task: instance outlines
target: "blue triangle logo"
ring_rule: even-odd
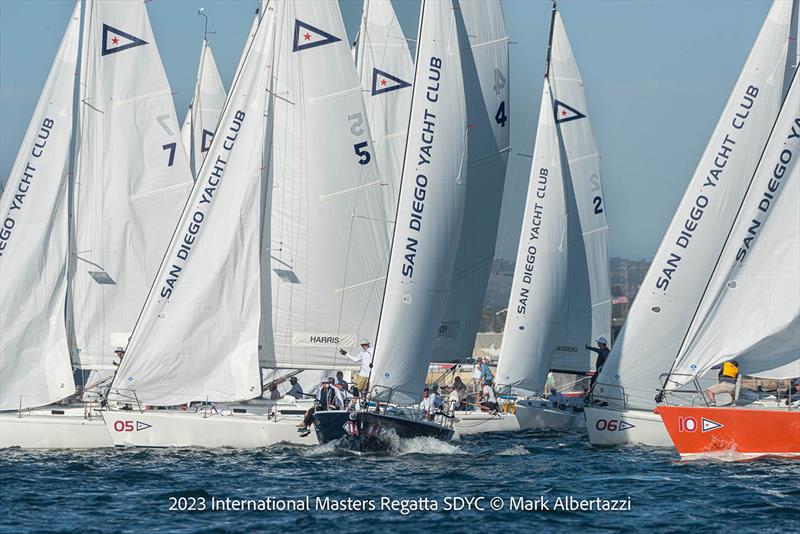
[[[585,115],[574,108],[558,100],[555,100],[555,120],[556,124],[584,118],[585,118]]]
[[[341,39],[336,37],[331,34],[297,19],[295,21],[293,51],[296,52],[340,41]]]
[[[412,86],[411,83],[408,82],[379,69],[373,68],[372,86],[371,95],[374,96]]]
[[[714,421],[703,417],[702,420],[702,432],[706,432],[720,428],[724,426],[723,424]]]
[[[103,56],[123,51],[132,48],[148,44],[147,42],[126,32],[105,24],[102,25],[102,46],[101,55]]]
[[[136,431],[138,431],[146,429],[151,427],[152,425],[139,421],[136,421]]]
[[[201,146],[201,153],[208,152],[211,146],[214,136],[214,132],[208,131],[210,130],[203,129],[202,135]]]

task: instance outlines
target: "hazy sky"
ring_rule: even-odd
[[[584,80],[592,126],[602,155],[601,169],[610,233],[610,254],[636,259],[652,257],[689,180],[769,8],[767,0],[561,0],[559,7]],[[68,0],[0,0],[0,179],[6,180],[75,2]],[[531,154],[539,105],[551,4],[543,0],[503,0],[503,4],[511,47],[511,101],[510,110],[512,154],[509,164],[497,255],[514,259],[531,160],[516,153]],[[228,86],[237,62],[258,0],[152,0],[146,4],[174,95],[181,122],[192,94],[204,23],[196,11],[203,6],[210,20],[212,46],[223,79]],[[417,28],[419,0],[393,0],[407,37],[414,38]],[[350,38],[356,33],[362,0],[339,0]]]

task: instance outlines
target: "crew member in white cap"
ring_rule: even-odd
[[[118,366],[121,364],[123,358],[125,353],[125,349],[123,347],[119,346],[114,350],[116,357],[120,360],[118,361],[112,361],[113,365]]]
[[[596,370],[590,381],[589,391],[591,392],[604,364],[609,356],[610,351],[607,340],[604,336],[600,336],[595,340],[598,346],[594,347],[587,345],[585,348],[598,354],[596,361]]]
[[[368,339],[363,338],[360,340],[361,352],[356,356],[352,356],[342,349],[339,350],[340,354],[346,356],[353,361],[360,362],[361,367],[357,376],[355,379],[355,385],[360,392],[367,392],[369,384],[369,379],[373,358],[373,353]]]

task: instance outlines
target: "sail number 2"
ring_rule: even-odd
[[[371,160],[371,153],[367,150],[368,144],[367,140],[353,144],[355,154],[359,157],[358,162],[361,165],[367,165]],[[363,117],[361,113],[357,113],[346,116],[348,120],[351,121],[350,130],[352,134],[357,137],[361,137],[364,133],[363,124]]]
[[[602,198],[599,193],[601,188],[600,187],[599,178],[597,174],[593,174],[590,176],[591,188],[592,191],[598,193],[596,196],[594,196],[592,201],[594,205],[594,214],[603,214]]]

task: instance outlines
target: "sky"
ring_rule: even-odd
[[[601,155],[601,169],[608,223],[610,255],[649,260],[656,250],[687,185],[771,4],[766,0],[561,0],[558,6],[584,80],[592,126]],[[75,3],[70,0],[0,0],[0,180],[6,181]],[[512,155],[509,161],[496,255],[513,261],[519,236],[531,161],[536,126],[549,27],[551,2],[543,0],[502,0],[510,44],[510,117]],[[176,109],[181,122],[192,94],[203,34],[203,18],[196,13],[203,6],[209,19],[210,40],[223,81],[229,86],[258,0],[152,0],[146,3],[157,42],[175,98]],[[407,38],[416,37],[419,12],[419,0],[392,0]],[[351,41],[358,28],[362,0],[338,0]]]

